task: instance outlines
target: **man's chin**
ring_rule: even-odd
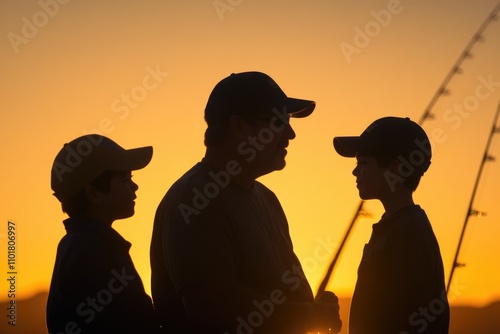
[[[268,165],[267,168],[262,169],[259,176],[263,176],[267,174],[269,174],[275,171],[279,171],[284,169],[286,165],[286,163],[284,160],[279,162],[275,161],[276,162],[271,165]]]
[[[285,168],[286,164],[286,163],[285,159],[281,159],[283,160],[279,160],[275,161],[274,166],[273,165],[274,169],[274,170],[278,171],[279,170],[283,170]]]

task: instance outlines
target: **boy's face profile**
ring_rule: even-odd
[[[126,218],[133,216],[135,211],[134,210],[136,194],[135,193],[138,189],[138,185],[132,181],[132,175],[130,171],[125,172],[119,172],[114,174],[111,179],[109,192],[104,192],[96,189],[99,209],[104,216],[108,217],[109,221]]]
[[[364,200],[373,199],[383,199],[390,190],[385,176],[387,171],[389,171],[389,167],[380,168],[375,158],[369,155],[356,155],[357,164],[352,173],[356,178],[356,182],[360,198]]]

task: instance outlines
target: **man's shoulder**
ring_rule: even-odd
[[[197,163],[172,184],[163,197],[158,206],[155,217],[155,221],[169,219],[170,221],[178,219],[185,220],[185,216],[198,215],[202,210],[206,212],[206,207],[217,197],[213,194],[219,194],[219,186],[211,174],[211,169],[201,163]]]
[[[206,184],[209,179],[209,172],[207,168],[201,163],[197,163],[192,167],[188,170],[171,185],[167,192],[167,195],[170,195],[174,193],[177,194],[184,189],[191,188],[202,185]]]
[[[259,181],[255,181],[255,187],[256,191],[264,196],[265,196],[278,200],[276,194],[269,188],[260,182]]]

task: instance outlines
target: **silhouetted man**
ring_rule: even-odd
[[[231,75],[217,84],[210,95],[205,111],[205,119],[208,125],[205,134],[206,153],[204,158],[179,179],[169,190],[159,206],[156,214],[151,247],[152,291],[154,304],[165,327],[177,333],[304,333],[332,328],[336,331],[340,330],[338,298],[328,291],[316,302],[292,246],[286,217],[276,195],[255,179],[261,176],[284,168],[288,142],[296,137],[289,121],[289,117],[306,117],[316,108],[313,101],[289,98],[268,75],[257,72],[246,72]]]

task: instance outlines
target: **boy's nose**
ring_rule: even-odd
[[[352,174],[355,176],[357,176],[358,170],[359,165],[355,165],[357,166],[352,170]]]

